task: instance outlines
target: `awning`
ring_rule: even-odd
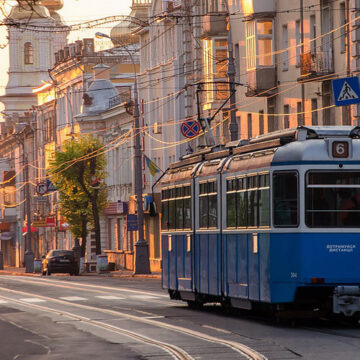
[[[25,226],[23,228],[22,226],[22,231],[23,235],[27,234],[28,228],[29,227]],[[31,232],[38,232],[38,229],[32,226],[31,227]]]
[[[0,240],[4,241],[8,241],[12,239],[14,236],[14,234],[10,232],[2,232],[4,233],[0,233]]]

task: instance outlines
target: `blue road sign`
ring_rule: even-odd
[[[332,80],[334,100],[336,106],[344,106],[353,104],[360,103],[360,90],[359,81],[358,77],[354,76],[354,77],[343,78]]]
[[[53,183],[48,179],[46,180],[47,190],[49,192],[57,191],[57,189]]]
[[[127,217],[127,231],[137,231],[138,229],[137,219],[137,215],[133,214],[128,214]]]

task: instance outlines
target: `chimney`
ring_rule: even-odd
[[[110,79],[110,67],[104,64],[100,63],[101,64],[97,64],[94,68],[93,66],[94,74],[94,78],[95,80],[99,80],[103,79],[108,80]]]

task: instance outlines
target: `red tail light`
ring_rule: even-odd
[[[324,278],[312,278],[311,281],[313,284],[323,284],[324,282]]]
[[[56,258],[51,258],[50,261],[52,263],[56,262]]]

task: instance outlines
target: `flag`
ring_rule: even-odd
[[[153,176],[157,175],[155,174],[161,171],[160,170],[154,162],[144,154],[145,160],[146,160],[146,164],[149,169],[151,175]]]

